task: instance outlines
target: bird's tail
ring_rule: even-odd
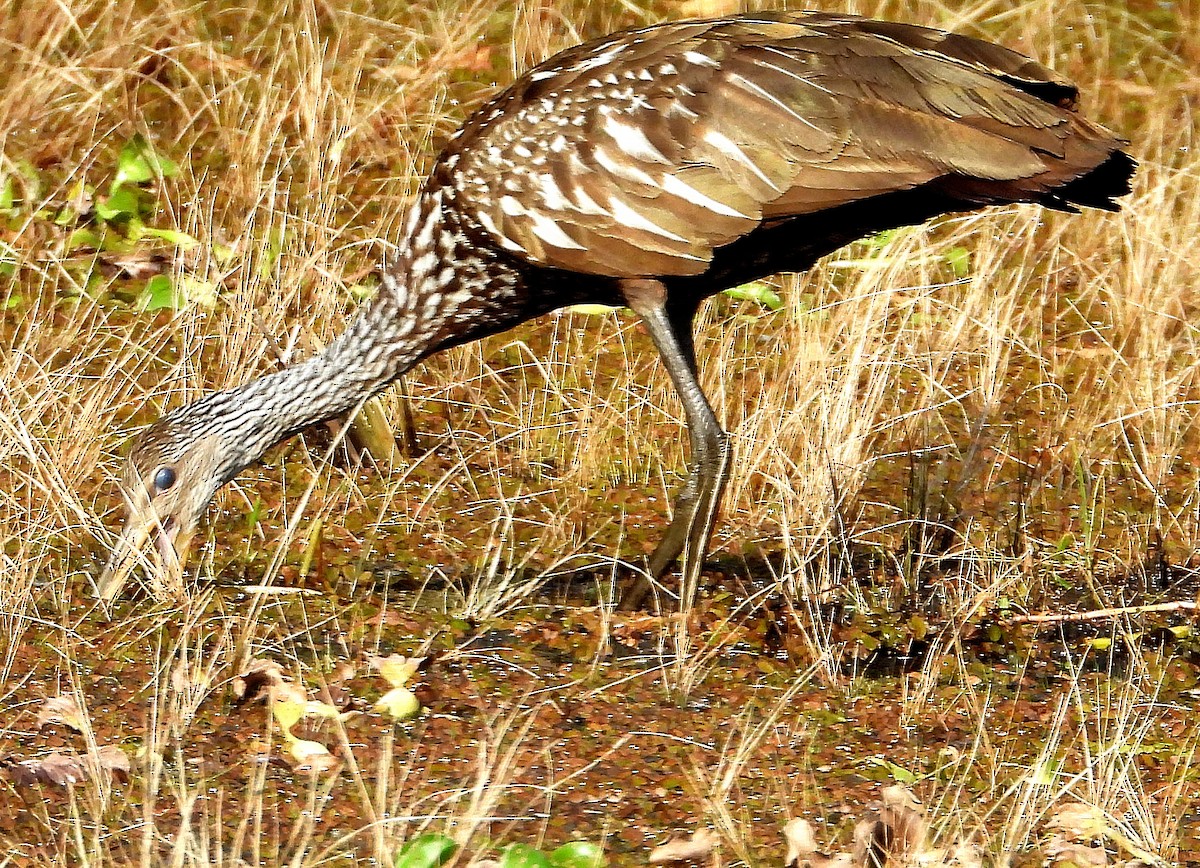
[[[977,204],[1000,204],[1016,202],[1032,202],[1057,210],[1078,214],[1081,206],[1119,212],[1121,206],[1114,200],[1131,192],[1131,179],[1137,167],[1136,161],[1121,149],[1128,143],[1109,130],[1071,111],[1069,119],[1070,127],[1058,153],[1039,152],[1046,169],[1034,175],[1002,181],[953,175],[942,178],[935,184],[950,196]]]
[[[1054,209],[1075,212],[1081,206],[1116,212],[1120,210],[1120,205],[1114,200],[1131,192],[1131,179],[1137,167],[1137,161],[1122,150],[1114,150],[1097,166],[1070,181],[1047,191],[1039,200],[1043,204]]]

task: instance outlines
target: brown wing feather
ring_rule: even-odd
[[[698,274],[707,269],[713,252],[762,224],[937,180],[953,182],[973,202],[1029,199],[1096,166],[1121,143],[1109,133],[1073,115],[1074,86],[1032,61],[1000,47],[924,28],[819,14],[757,16],[669,25],[616,35],[567,52],[533,70],[473,117],[443,157],[445,169],[454,173],[460,208],[473,215],[501,246],[538,264],[619,277]]]

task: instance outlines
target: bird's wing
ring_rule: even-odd
[[[471,118],[442,157],[440,168],[463,208],[504,248],[541,265],[616,277],[701,274],[715,250],[763,224],[950,176],[987,183],[1039,178],[1067,155],[1068,140],[1078,130],[1069,107],[1075,89],[1032,61],[988,43],[918,27],[885,24],[847,16],[807,15],[746,17],[713,22],[691,22],[624,33],[568,51],[528,73]]]

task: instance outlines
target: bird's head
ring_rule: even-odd
[[[222,434],[211,431],[195,435],[192,428],[168,416],[150,425],[133,439],[124,462],[121,487],[126,506],[126,517],[123,532],[100,579],[99,588],[101,598],[108,602],[118,594],[132,571],[141,565],[177,578],[181,575],[194,532],[208,504],[216,492],[227,480],[231,459]]]
[[[177,587],[191,539],[202,516],[216,492],[249,465],[260,459],[270,446],[313,423],[343,413],[362,400],[364,387],[360,378],[346,385],[337,380],[324,356],[319,355],[229,390],[213,392],[196,402],[172,411],[137,434],[128,448],[121,483],[127,513],[124,529],[99,582],[101,600],[108,601],[117,596],[131,572],[138,567],[148,568],[152,576],[168,579],[167,588]]]

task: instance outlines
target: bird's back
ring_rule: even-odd
[[[905,191],[927,191],[944,211],[995,203],[1032,201],[1069,210],[1074,204],[1113,208],[1112,198],[1127,192],[1133,161],[1120,152],[1121,139],[1077,114],[1075,85],[1023,55],[980,40],[926,28],[823,13],[781,13],[672,24],[615,34],[564,52],[530,71],[471,117],[443,154],[431,182],[499,248],[532,265],[604,277],[694,277],[710,272],[719,250],[796,219],[812,232],[812,216]]]

